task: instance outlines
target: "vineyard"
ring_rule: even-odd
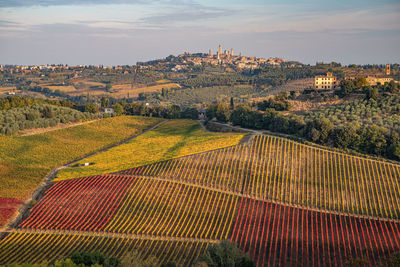
[[[227,238],[234,216],[235,209],[238,197],[234,195],[178,183],[163,180],[117,175],[104,175],[57,182],[31,211],[30,215],[19,227],[24,228],[62,230],[99,231],[129,234],[171,237],[180,237],[203,238],[217,240]]]
[[[322,212],[279,204],[246,198],[242,198],[239,205],[239,214],[230,240],[238,244],[243,251],[249,251],[257,266],[274,266],[278,265],[303,266],[330,266],[341,265],[346,261],[353,259],[361,259],[374,265],[378,263],[380,258],[384,258],[400,250],[400,226],[398,222],[367,219],[348,215],[340,215],[327,212]]]
[[[350,155],[331,151],[305,145],[277,137],[257,135],[251,145],[239,145],[156,164],[118,172],[122,174],[131,174],[162,177],[225,190],[242,194],[259,199],[276,201],[327,210],[385,218],[400,219],[400,188],[398,178],[400,174],[399,165]]]
[[[399,166],[392,163],[348,155],[302,144],[285,139],[266,135],[256,135],[249,143],[230,146],[112,173],[58,181],[54,181],[41,198],[24,216],[15,228],[5,233],[0,242],[0,264],[15,262],[39,262],[69,255],[75,251],[98,251],[121,258],[129,251],[138,250],[144,258],[154,255],[163,262],[172,260],[183,266],[189,266],[203,253],[210,243],[225,239],[229,239],[250,255],[258,266],[322,266],[343,265],[357,259],[368,265],[376,265],[389,256],[400,251]]]
[[[173,261],[185,267],[203,252],[209,244],[204,242],[174,241],[170,241],[158,239],[138,239],[122,238],[104,237],[92,235],[65,234],[27,233],[10,233],[2,240],[0,254],[0,263],[15,262],[41,262],[45,260],[50,261],[59,258],[60,255],[70,255],[76,252],[84,251],[91,252],[100,252],[119,258],[123,256],[127,251],[138,250],[144,258],[155,255],[163,262]]]

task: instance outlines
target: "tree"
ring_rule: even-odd
[[[43,116],[46,118],[53,118],[55,115],[55,113],[51,106],[45,106],[43,110]]]
[[[122,115],[124,111],[124,110],[121,104],[118,103],[114,105],[114,111],[116,115]]]
[[[248,254],[244,254],[242,251],[238,249],[236,245],[228,240],[224,240],[220,242],[209,246],[205,253],[200,257],[198,261],[197,266],[221,267],[255,267],[255,263],[251,260]]]
[[[181,110],[180,106],[176,105],[172,105],[171,107],[170,105],[169,111],[170,117],[171,119],[175,119],[180,118],[181,112]]]
[[[357,89],[361,89],[366,86],[368,85],[368,83],[366,79],[367,78],[361,77],[360,77],[356,79],[354,83],[354,87]]]
[[[230,109],[233,110],[234,108],[234,100],[232,96],[230,99]]]
[[[326,118],[321,118],[307,123],[306,133],[308,138],[315,142],[321,143],[322,144],[326,144],[329,136],[334,127],[333,123],[328,119]]]
[[[221,122],[227,122],[229,119],[230,113],[230,109],[228,105],[223,103],[219,103],[221,104],[218,104],[215,114],[216,119]]]
[[[352,81],[346,80],[342,80],[340,83],[340,89],[338,93],[339,93],[339,96],[343,97],[348,95],[352,93],[354,90],[354,83]]]
[[[385,134],[385,129],[382,128],[375,125],[370,125],[372,126],[361,128],[360,134],[361,138],[360,150],[361,149],[368,153],[378,155],[383,155],[387,148],[387,140]]]
[[[30,112],[26,114],[26,119],[32,121],[39,119],[41,116],[40,112],[36,110],[34,110],[30,111]]]
[[[196,108],[185,108],[181,113],[181,118],[185,118],[194,120],[198,119],[198,112]]]
[[[230,113],[230,120],[234,126],[239,125],[243,127],[246,127],[250,118],[250,111],[249,107],[241,105],[241,106],[236,107],[234,111]]]
[[[106,97],[102,97],[101,100],[101,108],[105,108],[109,106],[109,98]]]
[[[371,100],[369,99],[377,100],[379,97],[379,93],[377,88],[376,87],[366,86],[363,90],[366,96],[366,100],[367,99]]]
[[[386,90],[391,93],[397,93],[399,90],[399,86],[400,85],[396,84],[393,80],[391,81],[387,84]]]
[[[92,252],[88,253],[86,252],[83,252],[79,253],[74,253],[70,258],[75,264],[79,265],[83,264],[85,266],[102,265],[100,266],[107,267],[120,267],[121,263],[118,259],[102,254],[98,252]]]
[[[400,159],[400,136],[398,132],[394,131],[392,131],[390,135],[388,147],[388,155],[392,158],[396,159]]]
[[[86,103],[85,108],[85,112],[93,113],[97,113],[98,111],[98,110],[97,106],[93,103]]]
[[[146,260],[142,259],[144,258],[142,254],[135,250],[126,253],[121,260],[122,266],[127,267],[132,267],[130,266],[139,267],[156,267],[160,266],[159,262],[157,258],[153,256],[149,256]]]
[[[358,130],[358,126],[354,124],[350,124],[343,127],[338,128],[333,131],[333,140],[336,147],[343,148],[343,149],[350,148],[357,149],[359,145],[360,139],[360,137],[357,132]]]
[[[206,115],[209,120],[211,120],[216,117],[217,104],[212,104],[208,106],[206,110]]]

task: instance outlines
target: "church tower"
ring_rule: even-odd
[[[390,75],[391,70],[390,72],[390,66],[388,63],[386,66],[386,75]]]

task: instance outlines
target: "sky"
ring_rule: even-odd
[[[232,0],[33,0],[0,0],[0,64],[37,65],[41,64],[96,65],[131,65],[137,62],[161,58],[186,52],[202,52],[207,53],[210,48],[215,53],[219,44],[225,49],[233,48],[236,54],[260,57],[281,57],[285,59],[299,61],[306,64],[335,61],[344,64],[375,64],[400,63],[400,0],[250,0],[244,1]]]

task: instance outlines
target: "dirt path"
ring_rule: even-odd
[[[28,129],[21,131],[20,137],[21,136],[28,136],[43,133],[56,130],[68,128],[80,125],[88,124],[99,120],[101,119],[97,119],[95,120],[87,121],[72,123],[65,123],[67,124],[60,123],[56,126],[52,127],[42,128]]]

